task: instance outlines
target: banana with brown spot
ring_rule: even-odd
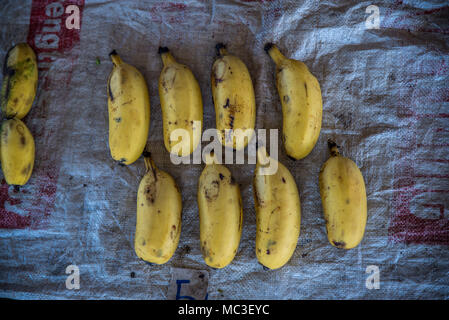
[[[0,96],[1,109],[6,118],[14,118],[21,119],[27,115],[31,108],[36,95],[38,83],[38,70],[36,56],[32,48],[26,43],[19,43],[10,49],[5,59],[3,70],[3,81]]]
[[[282,107],[283,119],[282,137],[286,153],[291,157],[295,159],[301,159],[307,156],[313,149],[318,139],[320,133],[322,120],[322,98],[320,86],[318,81],[303,62],[286,58],[273,43],[265,44],[265,50],[276,64],[276,78],[277,88]]]
[[[254,134],[256,111],[255,95],[252,81],[248,69],[241,59],[233,55],[229,55],[224,44],[217,44],[218,57],[213,64],[211,77],[213,101],[214,101],[216,117],[216,126],[219,140],[224,145],[238,150],[244,148],[252,138]]]
[[[231,263],[235,256],[239,246],[242,229],[242,202],[239,187],[234,180],[229,169],[223,165],[218,163],[215,155],[207,155],[206,160],[206,165],[201,174],[198,186],[198,201],[200,225],[200,240],[203,257],[207,265],[216,268],[222,268]]]
[[[9,185],[23,185],[27,183],[33,171],[35,156],[35,146],[34,139],[31,133],[24,123],[20,119],[12,118],[14,119],[4,120],[1,126],[0,153],[1,166],[5,180]]]
[[[197,147],[201,139],[203,115],[203,106],[201,93],[199,85],[191,70],[186,66],[177,62],[172,55],[168,48],[162,46],[159,50],[163,64],[163,68],[159,80],[159,93],[162,111],[164,144],[168,152],[175,153],[179,156],[186,156],[192,153]],[[182,141],[171,140],[171,134],[177,132],[173,130],[178,130]],[[175,145],[177,150],[172,149]]]
[[[366,225],[367,217],[367,202],[365,184],[361,171],[351,159],[341,156],[335,142],[329,140],[328,145],[330,150],[331,156],[324,164],[321,169],[319,177],[319,184],[328,239],[332,245],[339,248],[350,249],[356,247],[361,241],[363,237]]]
[[[149,153],[144,153],[144,158],[146,169],[146,173],[139,185],[137,199],[137,214],[135,238],[135,251],[138,257],[150,263],[163,264],[167,262],[173,255],[178,245],[181,229],[182,201],[181,194],[174,179],[167,173],[157,168],[150,157]]]
[[[299,193],[294,178],[286,167],[275,159],[270,157],[267,153],[266,149],[262,146],[257,151],[257,162],[254,176],[253,185],[256,214],[256,256],[261,264],[271,269],[278,269],[284,265],[289,261],[295,250],[300,232],[301,211]],[[277,162],[277,171],[273,173],[264,172],[266,168],[270,166],[274,160]]]
[[[109,147],[112,158],[122,164],[128,165],[136,161],[142,153],[145,147],[148,135],[150,122],[150,103],[148,91],[145,80],[140,72],[133,66],[122,61],[122,60],[115,50],[110,53],[110,57],[113,63],[113,68],[109,76],[107,89],[108,95],[109,131]]]

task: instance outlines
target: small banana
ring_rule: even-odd
[[[256,110],[254,90],[251,78],[248,70],[246,66],[238,57],[228,54],[226,48],[223,44],[217,44],[218,57],[213,65],[211,78],[213,99],[215,107],[217,132],[219,139],[223,145],[233,148],[237,150],[244,148],[252,138],[254,134]]]
[[[215,268],[222,268],[228,265],[234,258],[238,249],[242,230],[242,202],[239,187],[235,182],[229,170],[223,165],[217,163],[217,159],[212,155],[206,156],[206,165],[199,179],[198,192],[198,201],[200,224],[200,234],[201,250],[206,264]]]
[[[1,166],[2,168],[5,180],[10,185],[22,185],[26,184],[32,174],[35,156],[35,146],[34,139],[28,128],[26,126],[21,120],[14,118],[8,120],[4,120],[1,126],[0,153]]]
[[[135,238],[135,251],[138,257],[148,262],[159,264],[166,263],[173,255],[178,245],[181,229],[182,200],[180,192],[173,178],[167,173],[158,169],[151,159],[149,154],[144,153],[144,160],[146,168],[146,173],[139,185],[137,199],[137,214]]]
[[[313,149],[318,139],[321,130],[322,114],[322,99],[320,86],[317,80],[310,72],[305,64],[299,61],[286,58],[273,43],[265,44],[265,50],[276,64],[276,80],[278,93],[281,101],[283,117],[283,127],[282,134],[284,145],[287,155],[295,159],[301,159],[307,156]]]
[[[2,84],[0,100],[2,112],[6,118],[14,118],[21,119],[26,116],[30,110],[35,99],[38,82],[38,70],[36,56],[32,48],[26,43],[19,43],[10,49],[6,57],[3,72],[4,79]]]
[[[201,139],[203,115],[203,108],[201,92],[198,82],[189,68],[182,64],[176,62],[168,48],[164,47],[159,49],[163,64],[163,69],[160,75],[159,82],[159,93],[161,105],[163,122],[164,142],[166,148],[168,152],[174,152],[179,156],[186,156],[192,153],[197,147]],[[180,135],[182,141],[171,140],[171,135],[177,129],[182,129],[180,133],[185,135]],[[177,145],[176,150],[172,150],[174,145]]]
[[[276,269],[281,267],[288,262],[293,254],[296,247],[300,232],[300,226],[301,214],[299,193],[294,178],[286,167],[276,160],[268,156],[266,149],[262,146],[257,151],[257,162],[254,176],[253,185],[256,214],[256,254],[259,262],[263,265],[271,269]],[[271,162],[277,162],[277,171],[273,174],[266,174],[263,170],[274,163]]]
[[[326,225],[328,240],[334,246],[339,248],[350,249],[356,247],[361,241],[364,234],[367,218],[367,203],[365,186],[362,174],[357,166],[351,159],[344,157],[339,154],[338,147],[335,142],[329,140],[328,145],[330,150],[331,156],[324,164],[320,171],[319,180],[320,191]]]
[[[108,83],[108,102],[109,124],[109,146],[111,155],[113,159],[123,164],[129,165],[138,159],[142,153],[145,147],[148,135],[150,120],[150,104],[148,90],[145,80],[140,72],[134,67],[122,61],[122,60],[115,50],[110,53],[110,57],[113,63],[113,68],[109,76]]]

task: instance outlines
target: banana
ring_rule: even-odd
[[[182,200],[180,192],[173,178],[167,173],[158,169],[154,164],[150,157],[149,153],[144,153],[144,160],[146,168],[146,173],[139,184],[137,199],[137,213],[135,239],[135,251],[138,257],[148,262],[159,264],[166,263],[173,255],[178,245],[181,229]]]
[[[145,147],[148,135],[150,120],[150,104],[148,90],[145,80],[140,72],[134,67],[122,61],[122,60],[115,50],[110,53],[110,57],[113,63],[113,68],[109,76],[108,83],[108,102],[109,124],[109,146],[111,155],[113,159],[123,164],[129,165],[138,159],[142,153]]]
[[[197,147],[201,139],[203,115],[203,106],[201,93],[199,85],[191,70],[185,65],[176,62],[168,48],[164,47],[159,49],[163,64],[163,69],[160,75],[159,82],[159,93],[161,105],[163,122],[164,143],[168,152],[175,153],[179,156],[186,156],[191,154]],[[181,141],[171,140],[171,134],[177,129],[182,129],[182,133],[187,135],[181,135]],[[177,150],[172,150],[173,145],[177,145]]]
[[[364,234],[367,218],[367,203],[365,185],[362,174],[357,166],[351,159],[344,157],[339,154],[338,147],[335,142],[329,140],[328,145],[332,156],[325,162],[320,171],[319,180],[320,191],[326,225],[328,240],[334,246],[339,248],[350,249],[356,247],[361,241]]]
[[[5,59],[3,74],[4,77],[1,90],[0,98],[1,108],[3,113],[6,118],[14,118],[21,119],[27,115],[31,108],[36,95],[38,80],[38,70],[36,56],[32,48],[26,43],[19,43],[10,49]]]
[[[293,254],[296,247],[300,232],[300,226],[301,214],[299,193],[294,178],[286,167],[273,158],[269,157],[265,148],[262,145],[257,151],[257,162],[254,176],[253,185],[256,214],[256,253],[258,261],[263,265],[271,269],[276,269],[281,267],[287,263]],[[273,175],[263,171],[270,165],[277,163],[277,170]]]
[[[198,186],[198,201],[200,224],[200,234],[201,250],[206,264],[215,268],[222,268],[228,265],[234,258],[238,249],[242,230],[242,202],[239,187],[234,180],[230,172],[225,166],[218,163],[215,156],[210,154],[206,156],[206,165],[201,174]]]
[[[21,120],[14,118],[8,120],[4,120],[1,126],[1,139],[0,156],[1,164],[5,180],[10,185],[22,185],[26,184],[32,174],[35,156],[35,146],[34,139],[28,128],[26,126]]]
[[[322,99],[320,86],[317,80],[310,72],[305,64],[299,61],[286,58],[273,43],[265,44],[265,50],[276,64],[276,80],[278,93],[281,101],[283,117],[283,122],[282,137],[287,155],[297,160],[306,157],[313,149],[318,139],[321,128],[322,118]]]
[[[251,78],[248,70],[246,66],[238,57],[228,54],[226,48],[223,44],[217,44],[218,57],[213,65],[211,78],[213,99],[215,107],[217,133],[219,139],[223,145],[239,150],[245,148],[248,143],[254,135],[256,108],[254,90]]]

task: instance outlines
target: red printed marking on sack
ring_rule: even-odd
[[[158,23],[172,23],[179,24],[185,22],[185,14],[179,14],[187,9],[187,5],[182,3],[168,2],[163,2],[161,3],[153,4],[149,11],[150,11],[150,15],[151,21]]]
[[[66,87],[70,84],[74,61],[77,57],[71,54],[71,50],[80,43],[80,29],[67,29],[66,20],[70,13],[65,12],[68,5],[76,5],[79,9],[80,23],[84,6],[84,0],[57,1],[47,0],[33,0],[31,4],[31,12],[27,42],[35,51],[38,61],[40,91],[35,101],[42,101],[33,106],[27,119],[47,119],[48,111],[46,99],[39,99],[40,94],[46,96],[45,92],[57,88]],[[54,205],[56,197],[57,181],[60,164],[52,153],[46,152],[45,146],[52,143],[55,138],[55,129],[51,128],[34,127],[28,120],[27,123],[35,138],[36,148],[36,160],[32,176],[28,183],[24,186],[17,188],[7,185],[3,178],[0,187],[0,228],[11,229],[36,228],[44,226],[44,218],[48,216]],[[65,73],[62,82],[59,78],[55,80],[50,67],[57,57],[62,55],[69,60],[70,66],[69,70]]]
[[[449,114],[439,111],[430,114],[429,110],[434,109],[433,105],[447,104],[447,88],[430,89],[418,87],[418,81],[422,81],[422,75],[432,76],[448,74],[447,62],[443,61],[439,64],[433,60],[420,63],[420,71],[424,71],[420,76],[414,75],[408,86],[404,86],[398,98],[402,105],[397,108],[397,118],[406,124],[397,140],[400,144],[397,149],[399,153],[394,165],[393,200],[393,212],[390,218],[389,237],[391,241],[432,245],[449,245],[449,218],[447,214],[449,186],[448,180],[449,144],[443,142],[449,131],[445,128]],[[420,134],[419,129],[426,131],[425,135]],[[423,129],[428,126],[435,126],[435,128]],[[427,132],[433,134],[429,137]]]

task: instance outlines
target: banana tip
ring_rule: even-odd
[[[220,55],[220,49],[226,49],[226,45],[222,43],[217,43],[215,47],[217,51],[217,55]]]
[[[113,50],[109,53],[109,56],[117,55],[117,53],[115,49]]]
[[[161,54],[169,52],[169,49],[166,47],[159,47],[158,50],[158,54]]]
[[[144,151],[143,154],[144,157],[147,158],[151,157],[151,152],[148,151]]]
[[[334,147],[337,147],[338,149],[338,146],[333,140],[329,139],[328,140],[328,148],[331,149]]]
[[[268,54],[269,50],[274,46],[274,44],[270,42],[271,43],[266,43],[264,47],[264,51]]]

